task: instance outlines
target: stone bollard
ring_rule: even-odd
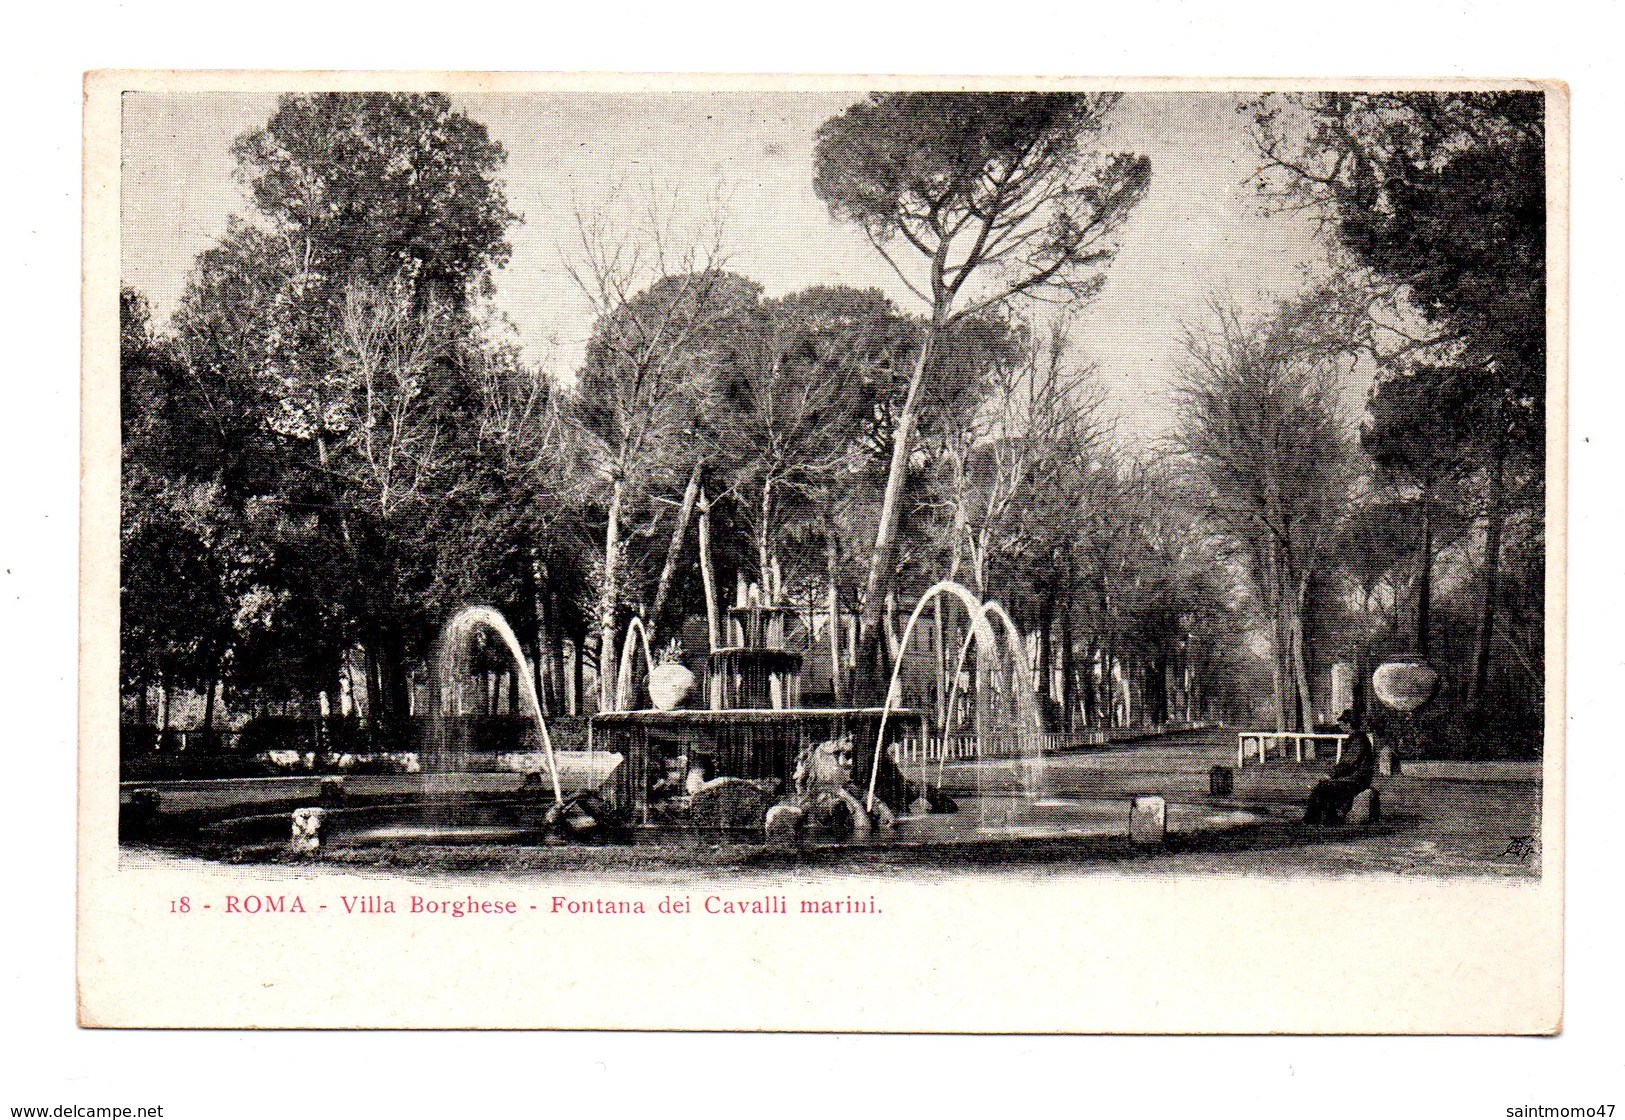
[[[1381,800],[1379,791],[1369,788],[1355,796],[1347,817],[1347,824],[1370,824],[1378,822],[1381,816]]]
[[[1394,751],[1393,747],[1389,745],[1383,745],[1377,751],[1377,769],[1379,776],[1390,777],[1397,775],[1401,770],[1400,762]]]
[[[1234,792],[1234,774],[1232,768],[1222,765],[1215,765],[1210,768],[1209,775],[1209,796],[1228,796]]]
[[[1163,845],[1166,835],[1166,801],[1161,795],[1136,796],[1131,803],[1129,827],[1131,843],[1136,846],[1149,847]]]
[[[342,805],[345,799],[344,779],[342,777],[331,776],[320,779],[318,800],[322,806],[331,808]]]
[[[771,844],[789,846],[800,843],[804,837],[806,814],[801,807],[786,803],[778,803],[769,808],[765,816],[764,830],[767,842]]]
[[[320,849],[320,831],[327,810],[316,807],[308,807],[295,810],[292,815],[292,835],[290,846],[295,853],[314,853]]]

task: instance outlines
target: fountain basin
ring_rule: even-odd
[[[402,823],[347,833],[339,833],[338,839],[347,844],[502,844],[539,843],[545,838],[545,830],[519,825],[435,825]]]
[[[1128,835],[1131,797],[1059,798],[1031,801],[1017,797],[994,796],[960,799],[958,813],[901,816],[893,833],[877,833],[872,839],[882,843],[928,845],[988,839],[1053,839]],[[1167,805],[1169,833],[1212,831],[1258,824],[1271,818],[1270,810],[1260,807],[1196,802],[1171,802]]]
[[[490,869],[542,868],[543,853],[562,837],[550,826],[551,792],[544,784],[464,798],[460,817],[447,822],[432,798],[416,797],[327,809],[322,823],[320,848],[311,855],[340,862],[380,858],[392,865],[465,867],[469,858]],[[919,852],[964,846],[1034,841],[1078,845],[1078,853],[1107,850],[1128,838],[1131,796],[1121,793],[1031,799],[1006,793],[974,793],[961,787],[955,792],[958,812],[901,814],[895,827],[844,838],[811,829],[796,842],[810,850],[876,850],[891,847]],[[172,825],[126,838],[162,845],[170,842],[233,859],[281,859],[289,846],[291,801],[274,808],[269,804],[221,804],[187,809]],[[650,856],[615,855],[618,840],[674,860],[750,859],[766,840],[760,826],[727,833],[671,819],[626,830],[591,829],[573,834],[599,852],[606,866]],[[1299,805],[1190,797],[1166,804],[1169,835],[1210,836],[1298,818]],[[727,850],[743,853],[735,858],[716,854]],[[456,848],[470,849],[470,855],[454,854]]]
[[[758,709],[653,711],[602,713],[589,720],[589,739],[592,751],[610,751],[627,759],[603,786],[604,795],[635,825],[650,825],[649,794],[655,783],[667,777],[669,759],[704,757],[711,769],[710,776],[788,783],[794,775],[797,760],[807,746],[847,736],[853,742],[854,774],[867,776],[873,759],[874,746],[884,712],[880,707],[855,709]],[[920,737],[924,723],[921,712],[895,709],[885,716],[888,745]]]

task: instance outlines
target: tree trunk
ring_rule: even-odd
[[[383,701],[382,713],[393,722],[407,714],[409,686],[404,651],[400,649],[396,640],[391,638],[380,641],[381,666]]]
[[[826,525],[826,543],[825,554],[828,585],[828,640],[831,663],[831,685],[834,703],[840,707],[844,702],[844,667],[841,655],[841,623],[838,573],[839,547],[832,526]]]
[[[533,681],[538,701],[545,715],[552,715],[556,710],[552,704],[546,675],[546,653],[552,622],[548,608],[546,588],[547,582],[547,573],[536,548],[532,546],[528,549],[531,602],[535,624],[534,643]]]
[[[366,696],[360,711],[369,726],[375,727],[378,716],[382,686],[382,676],[375,643],[369,642],[363,646],[363,671]]]
[[[945,623],[943,597],[939,594],[933,602],[933,672],[937,719],[939,726],[945,726],[950,696],[947,679],[949,668],[947,662],[948,655],[945,647],[947,635]]]
[[[888,666],[881,654],[880,622],[887,592],[893,580],[901,500],[921,387],[940,331],[946,317],[946,307],[940,301],[923,330],[921,342],[893,436],[893,447],[877,526],[875,546],[869,563],[860,628],[860,644],[865,653],[859,657],[857,689],[861,703],[883,702]]]
[[[1294,678],[1297,697],[1298,720],[1295,730],[1310,731],[1313,718],[1312,694],[1309,683],[1307,666],[1308,656],[1304,619],[1310,575],[1305,573],[1298,579],[1291,620],[1292,626],[1291,640]]]
[[[699,508],[698,536],[702,582],[706,602],[708,637],[711,653],[721,647],[721,630],[717,589],[711,549],[710,530],[710,517],[711,505],[702,492],[698,500]]]
[[[1133,679],[1126,659],[1114,657],[1114,685],[1120,680],[1121,718],[1121,726],[1128,728],[1133,726],[1137,713],[1133,685]]]
[[[897,609],[895,591],[887,591],[884,607],[884,630],[889,658],[889,663],[894,663],[902,656],[901,639],[897,629]]]
[[[1491,657],[1498,592],[1500,557],[1504,518],[1504,491],[1505,451],[1499,449],[1492,464],[1488,494],[1483,597],[1475,651],[1474,670],[1468,704],[1476,705],[1481,702],[1487,688]]]
[[[208,682],[208,691],[206,696],[204,714],[201,728],[206,743],[209,739],[213,726],[216,701],[216,694],[220,684],[219,677],[213,677]]]
[[[1054,610],[1054,599],[1051,595],[1045,601],[1038,621],[1036,667],[1038,686],[1034,691],[1045,699],[1053,701],[1052,658],[1050,629]]]
[[[618,575],[620,546],[620,517],[625,484],[618,478],[614,481],[607,517],[602,580],[598,608],[599,643],[597,676],[599,697],[598,711],[610,711],[613,703],[611,678],[616,664],[616,617],[619,595]]]
[[[550,589],[548,598],[551,606],[549,636],[550,687],[552,694],[548,711],[555,713],[562,713],[567,710],[568,702],[566,698],[568,690],[564,647],[565,639],[561,615],[558,606],[558,597],[555,590]]]
[[[1275,716],[1275,731],[1288,731],[1286,716],[1284,667],[1287,655],[1283,630],[1284,594],[1282,590],[1276,543],[1273,535],[1266,535],[1262,566],[1264,581],[1264,597],[1268,606],[1271,628],[1271,674]]]
[[[703,464],[698,462],[692,468],[685,489],[677,521],[667,548],[664,562],[647,622],[651,643],[657,639],[670,587],[699,494]]]
[[[1101,648],[1100,680],[1101,690],[1099,698],[1103,727],[1108,729],[1117,727],[1120,713],[1118,684],[1117,680],[1115,656],[1109,644]]]
[[[570,703],[570,715],[581,716],[585,711],[585,652],[587,640],[587,633],[583,628],[573,637],[572,646],[573,655],[571,668],[572,672]]]
[[[1424,488],[1422,506],[1422,530],[1420,547],[1415,641],[1418,656],[1425,661],[1430,653],[1430,635],[1431,593],[1433,558],[1433,543],[1431,517],[1431,493]]]
[[[1060,656],[1062,680],[1061,685],[1062,729],[1069,734],[1073,730],[1075,695],[1075,674],[1071,601],[1070,594],[1062,604],[1060,621],[1061,629],[1061,643]]]
[[[758,522],[755,533],[759,584],[767,606],[777,607],[777,592],[773,578],[769,527],[772,505],[772,478],[769,476],[763,480],[757,514]]]

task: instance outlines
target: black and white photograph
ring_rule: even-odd
[[[85,470],[106,522],[85,547],[108,563],[84,591],[105,626],[82,677],[80,1018],[85,1026],[601,1027],[691,1029],[1552,1034],[1561,1024],[1563,577],[1563,310],[1548,277],[1566,252],[1567,91],[1534,80],[1259,84],[1049,81],[457,82],[106,73],[91,76],[86,184],[117,237],[85,309],[118,373],[87,366],[86,424],[108,442]],[[1382,965],[1412,998],[1373,1001],[1363,972],[1334,967],[1344,943],[1376,951],[1404,923],[1440,932]],[[1256,978],[1236,1000],[1213,998],[1219,960]],[[164,948],[138,976],[117,963],[135,938]],[[1289,942],[1318,948],[1274,974],[1270,958]],[[753,962],[721,979],[704,963],[727,952]],[[524,986],[501,971],[545,944]],[[408,979],[380,946],[429,961]],[[1044,964],[1075,952],[1092,963],[1062,977]],[[498,946],[474,975],[458,946]]]

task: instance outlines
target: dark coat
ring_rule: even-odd
[[[1344,759],[1331,770],[1332,779],[1356,783],[1362,789],[1370,786],[1376,771],[1376,756],[1371,740],[1363,729],[1354,729],[1345,744]]]

